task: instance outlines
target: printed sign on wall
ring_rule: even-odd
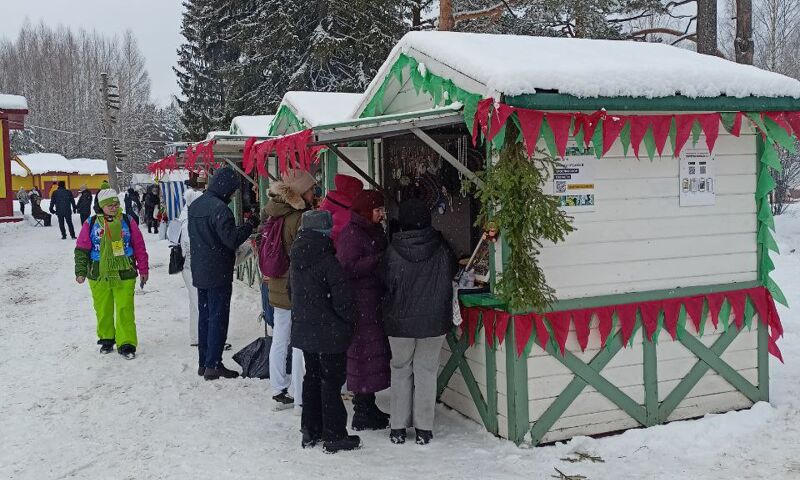
[[[715,198],[716,184],[714,158],[706,148],[686,148],[681,152],[680,163],[679,192],[680,192],[680,207],[715,205]]]
[[[595,168],[597,157],[590,155],[580,155],[578,156],[567,156],[555,170],[553,180],[553,195],[559,198],[560,205],[565,211],[573,213],[578,212],[589,212],[595,210]]]

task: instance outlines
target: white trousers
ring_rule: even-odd
[[[288,351],[291,339],[291,310],[274,308],[274,324],[272,342],[269,358],[270,382],[274,394],[279,394],[282,390],[292,388],[288,393],[295,399],[295,405],[300,405],[302,401],[302,384],[305,371],[303,352],[297,348],[292,348],[292,367],[291,380],[286,370]]]
[[[193,280],[191,270],[188,259],[181,273],[184,281],[189,299],[189,330],[190,344],[198,344],[198,321],[199,317],[198,296],[198,291],[193,285]]]

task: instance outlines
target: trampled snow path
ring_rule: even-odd
[[[647,429],[640,429],[601,439],[580,438],[551,447],[521,449],[482,431],[481,427],[447,408],[438,408],[434,442],[427,447],[390,445],[385,431],[363,433],[364,449],[328,457],[318,449],[302,450],[299,445],[299,419],[290,412],[271,412],[266,382],[254,380],[205,382],[196,375],[196,351],[188,346],[185,292],[180,276],[167,276],[167,245],[146,234],[152,266],[150,283],[136,297],[140,344],[137,360],[127,362],[117,355],[99,356],[95,343],[94,316],[87,286],[74,283],[72,268],[73,242],[60,240],[57,228],[32,228],[28,225],[0,225],[0,363],[0,479],[107,478],[111,479],[378,478],[382,479],[435,478],[507,478],[548,479],[556,467],[568,474],[582,474],[592,479],[633,478],[637,479],[800,478],[800,344],[795,317],[781,308],[787,335],[780,343],[787,365],[771,362],[773,405],[757,404],[753,409]],[[783,249],[775,276],[794,305],[800,305],[800,252],[789,252],[800,245],[800,218],[779,217],[779,241]],[[230,338],[235,351],[259,334],[257,294],[245,288],[236,288]],[[578,450],[600,455],[606,463],[570,464],[558,459]],[[224,360],[233,366],[229,351]]]

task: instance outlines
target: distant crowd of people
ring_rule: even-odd
[[[294,409],[300,414],[301,446],[306,448],[321,444],[327,454],[361,447],[361,439],[347,431],[348,416],[342,396],[344,387],[353,394],[352,430],[388,429],[391,443],[405,443],[408,428],[414,428],[416,443],[424,445],[432,440],[439,355],[445,335],[452,327],[452,281],[458,262],[440,233],[431,226],[431,210],[417,198],[401,203],[388,231],[383,193],[364,189],[361,180],[345,175],[336,175],[335,188],[321,201],[316,180],[305,170],[289,170],[280,181],[272,182],[265,207],[237,225],[229,204],[242,183],[237,173],[228,167],[216,171],[207,190],[187,189],[177,242],[184,259],[182,275],[189,293],[190,343],[198,347],[198,374],[207,380],[239,377],[239,373],[226,367],[221,360],[227,339],[237,249],[255,235],[261,279],[263,316],[272,327],[269,374],[274,410]],[[137,276],[142,287],[148,278],[148,256],[135,212],[141,204],[129,191],[123,215],[117,192],[106,188],[96,195],[97,213],[84,222],[76,243],[75,278],[81,284],[88,278],[97,316],[98,341],[104,354],[116,349],[127,358],[134,358],[137,342],[132,299]],[[390,388],[391,405],[388,414],[377,407],[375,393]],[[149,233],[157,205],[145,195],[144,214]]]

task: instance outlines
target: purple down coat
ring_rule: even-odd
[[[372,223],[358,213],[353,212],[350,221],[344,228],[336,240],[337,257],[348,281],[358,312],[354,333],[347,355],[347,388],[354,393],[374,393],[390,387],[390,347],[384,331],[382,315],[382,299],[384,288],[377,271],[382,255],[388,245],[381,225]]]

